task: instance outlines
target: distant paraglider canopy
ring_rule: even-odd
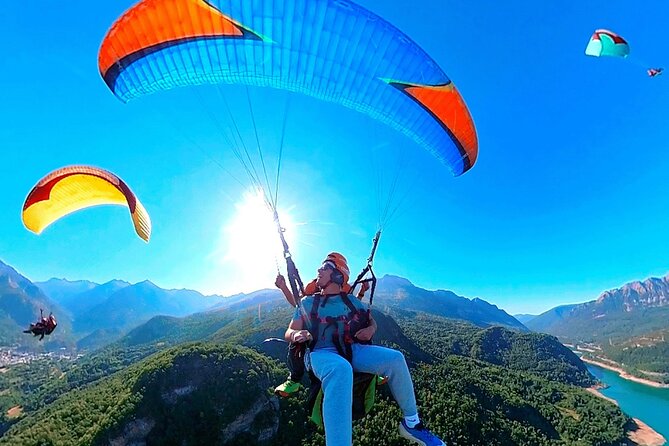
[[[585,54],[594,57],[612,57],[627,58],[630,54],[630,47],[628,43],[624,38],[609,30],[603,29],[598,29],[592,35],[585,50]],[[649,77],[655,77],[659,75],[663,72],[663,68],[648,68],[646,71]],[[638,60],[636,64],[640,64]]]
[[[618,57],[627,57],[630,53],[630,49],[629,45],[625,39],[609,30],[603,29],[599,29],[594,32],[589,41],[585,51],[586,55],[597,57],[605,56]]]
[[[110,172],[99,168],[88,166],[70,166],[53,171],[39,181],[28,195],[23,206],[22,219],[26,228],[35,233],[39,234],[52,223],[65,216],[76,211],[98,205],[121,205],[129,208],[136,233],[140,237],[148,243],[151,232],[151,223],[149,215],[135,195],[125,183],[117,176]]]

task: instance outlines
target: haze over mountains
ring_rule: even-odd
[[[148,281],[133,284],[120,280],[115,280],[102,284],[84,280],[71,281],[64,279],[52,279],[34,284],[9,266],[0,262],[0,283],[8,284],[0,292],[0,340],[5,339],[6,345],[25,344],[26,339],[21,332],[30,323],[35,321],[40,307],[53,312],[58,316],[59,327],[50,338],[39,346],[94,348],[110,342],[157,315],[180,317],[204,311],[237,311],[249,308],[269,309],[287,306],[282,294],[276,289],[268,289],[226,297],[220,296],[205,296],[194,290],[165,290]],[[504,311],[480,299],[468,299],[446,290],[428,291],[415,286],[406,279],[388,275],[379,279],[374,304],[378,308],[428,313],[468,321],[482,327],[500,325],[527,332],[526,327]]]
[[[83,280],[71,282],[65,279],[57,279],[53,278],[45,282],[35,282],[35,284],[48,296],[68,310],[74,319],[79,317],[88,310],[102,303],[110,296],[117,291],[131,285],[127,282],[117,280],[113,280],[101,285],[88,281]]]
[[[235,311],[256,306],[265,310],[286,306],[285,300],[277,289],[267,289],[227,297],[219,296],[205,296],[194,290],[165,290],[148,281],[132,284],[118,279],[102,284],[84,280],[51,279],[44,282],[33,283],[10,266],[0,262],[0,341],[9,345],[26,339],[18,333],[36,319],[41,307],[58,315],[59,327],[51,340],[58,340],[57,346],[67,345],[72,346],[79,340],[96,333],[103,333],[106,338],[116,338],[157,315],[180,317],[199,312],[220,310]],[[666,329],[669,315],[669,276],[632,282],[616,289],[605,291],[596,299],[586,303],[558,306],[538,316],[517,315],[522,321],[480,298],[468,299],[446,290],[427,290],[414,286],[408,279],[387,275],[379,279],[374,301],[375,308],[385,310],[400,310],[426,313],[468,321],[482,327],[500,325],[523,331],[529,329],[558,336],[566,342],[574,341],[608,343],[624,342],[635,336],[655,334]]]

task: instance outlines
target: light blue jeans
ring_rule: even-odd
[[[388,385],[404,416],[417,415],[417,408],[413,385],[406,361],[402,353],[396,350],[374,345],[352,344],[353,358],[352,365],[333,348],[316,349],[310,354],[311,366],[314,373],[322,383],[324,395],[322,412],[327,446],[352,446],[352,397],[353,371],[369,373],[388,377]]]

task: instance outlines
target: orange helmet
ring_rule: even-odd
[[[329,262],[333,264],[335,268],[336,272],[340,273],[340,275],[336,273],[332,275],[332,282],[342,285],[347,284],[350,274],[346,258],[342,254],[335,252],[330,252],[327,256],[323,263]]]

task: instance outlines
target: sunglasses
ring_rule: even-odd
[[[324,262],[319,269],[319,271],[324,271],[328,269],[332,270],[336,270],[336,268],[334,264],[332,262],[328,261],[329,262]]]

